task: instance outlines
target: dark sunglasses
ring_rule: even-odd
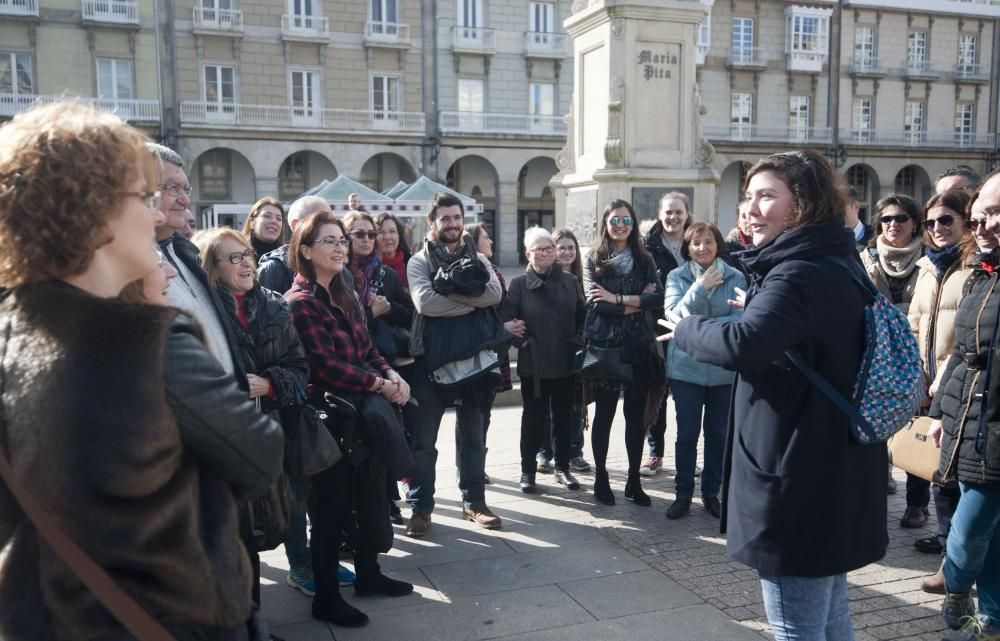
[[[609,219],[612,226],[617,226],[621,225],[626,226],[632,226],[633,222],[632,217],[628,216],[618,217],[620,216],[613,216]]]
[[[945,226],[950,226],[954,222],[955,218],[953,215],[947,214],[939,216],[937,219],[929,219],[924,221],[924,225],[925,229],[930,230],[934,228],[938,224]]]
[[[350,233],[350,235],[356,239],[361,240],[366,238],[369,240],[374,240],[377,238],[378,232],[374,231],[366,231],[358,230]]]
[[[893,222],[901,225],[905,223],[910,220],[910,216],[906,214],[898,214],[894,215],[885,215],[880,217],[881,225],[887,225]]]
[[[985,227],[987,222],[985,218],[973,218],[965,221],[965,225],[967,229],[972,230],[976,230],[981,226]]]

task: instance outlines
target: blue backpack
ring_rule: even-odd
[[[786,350],[786,356],[807,378],[851,419],[851,433],[855,440],[863,444],[883,443],[911,421],[925,395],[923,381],[924,375],[917,343],[906,317],[878,291],[859,264],[843,258],[830,256],[819,259],[823,262],[834,264],[848,271],[853,279],[862,289],[868,303],[865,310],[865,349],[854,387],[852,400],[848,400],[814,369],[810,367],[796,350]]]

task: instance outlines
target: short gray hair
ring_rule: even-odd
[[[554,247],[555,243],[550,232],[544,228],[535,226],[526,230],[524,234],[524,245],[525,249],[530,249],[541,240],[548,240]]]
[[[330,210],[329,204],[324,198],[313,195],[304,196],[294,201],[288,210],[287,217],[289,222],[301,220],[322,208]]]
[[[146,145],[148,151],[153,155],[168,163],[172,164],[182,169],[184,168],[184,162],[182,158],[177,152],[170,148],[160,144],[152,142],[147,142]]]

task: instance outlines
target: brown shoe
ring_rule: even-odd
[[[933,594],[937,594],[942,595],[946,594],[945,584],[943,572],[943,569],[946,559],[942,559],[942,562],[937,572],[933,575],[924,579],[921,584],[921,589],[926,592]]]
[[[501,519],[493,513],[485,503],[463,508],[463,512],[466,519],[474,522],[484,529],[491,530],[500,529],[502,524]]]
[[[431,523],[431,513],[420,513],[414,511],[411,516],[406,529],[405,534],[410,537],[421,537],[425,535]]]

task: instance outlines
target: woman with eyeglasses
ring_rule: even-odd
[[[13,482],[0,484],[0,637],[10,639],[112,639],[133,638],[64,561],[56,547],[46,544],[9,489],[19,484],[109,578],[176,639],[246,640],[251,612],[250,563],[239,542],[236,498],[264,490],[280,472],[283,437],[279,426],[259,413],[207,349],[198,323],[172,306],[143,304],[160,301],[172,271],[161,268],[162,256],[154,252],[154,228],[166,220],[156,206],[157,163],[146,148],[147,136],[114,115],[72,100],[34,107],[0,126],[0,289],[0,448],[11,468]],[[134,281],[145,281],[149,301],[123,301],[118,296]]]
[[[632,363],[633,377],[627,381],[601,379],[592,380],[595,407],[591,439],[595,465],[594,499],[609,506],[616,502],[611,489],[606,464],[611,427],[620,397],[624,396],[625,440],[628,459],[628,474],[623,496],[638,505],[649,506],[652,502],[641,486],[639,471],[646,429],[645,416],[650,393],[655,391],[654,383],[663,381],[665,377],[662,353],[655,339],[654,321],[649,311],[663,308],[663,289],[653,258],[643,245],[634,211],[630,203],[615,199],[604,209],[597,241],[584,260],[584,293],[587,299],[587,311],[583,336],[592,346],[621,350],[623,360]]]
[[[404,289],[408,290],[408,283],[406,271],[406,266],[412,253],[403,234],[403,227],[399,221],[392,213],[382,212],[374,217],[377,233],[378,231],[376,248],[382,263],[393,270],[399,277]]]
[[[368,408],[389,404],[404,405],[409,399],[409,385],[374,348],[365,321],[365,313],[344,274],[352,256],[346,226],[329,212],[319,212],[304,220],[296,229],[290,242],[289,259],[296,274],[294,284],[285,296],[309,363],[309,400],[318,407],[327,407],[329,398],[344,399],[333,403],[343,411],[326,424],[338,441],[344,457],[332,467],[312,477],[314,514],[311,551],[316,590],[312,605],[312,617],[338,626],[357,627],[367,624],[369,617],[341,597],[337,574],[342,533],[355,523],[359,535],[354,558],[357,577],[354,586],[356,596],[404,596],[412,592],[411,584],[385,577],[381,571],[376,557],[391,549],[393,537],[385,481],[387,469],[375,434],[384,433],[387,425],[370,422]],[[353,413],[345,409],[349,403],[356,409]]]
[[[575,377],[574,383],[573,422],[570,439],[570,466],[574,471],[585,472],[590,470],[590,463],[583,457],[584,435],[584,426],[586,414],[586,407],[584,386],[579,379]],[[578,285],[582,290],[583,274],[583,265],[579,242],[571,230],[563,228],[553,232],[552,237],[556,245],[556,261],[564,272],[571,274],[577,278]],[[546,417],[541,444],[536,457],[538,471],[547,472],[553,471],[552,462],[554,455],[554,446],[551,435],[552,415]]]
[[[264,197],[257,201],[251,209],[242,229],[242,233],[250,242],[255,254],[258,258],[269,252],[273,251],[285,244],[284,235],[284,211],[280,201],[271,197]]]
[[[528,267],[525,273],[513,279],[507,297],[501,305],[501,316],[506,319],[521,319],[527,328],[524,336],[514,339],[518,349],[518,372],[521,382],[522,409],[520,442],[521,462],[520,490],[526,493],[534,493],[536,489],[536,456],[543,437],[546,418],[552,416],[552,434],[555,445],[556,482],[571,490],[580,489],[580,484],[570,471],[570,439],[574,425],[573,407],[575,384],[573,370],[585,308],[582,290],[575,276],[563,270],[556,260],[556,246],[550,232],[538,227],[532,227],[525,232],[524,241]]]
[[[918,341],[928,391],[924,407],[930,406],[939,386],[945,363],[955,345],[955,317],[963,296],[964,285],[970,273],[962,259],[963,251],[974,243],[967,225],[969,195],[963,190],[953,190],[932,196],[924,206],[924,256],[917,263],[918,275],[907,317]],[[938,524],[937,535],[917,540],[914,546],[920,551],[933,554],[942,553],[958,494],[956,490],[928,484],[928,489],[933,492]],[[930,493],[926,491],[923,507],[908,504],[899,524],[905,528],[923,528],[929,517],[928,504]],[[914,483],[914,488],[922,484]]]
[[[242,367],[246,374],[250,398],[254,400],[260,411],[280,421],[282,412],[300,406],[304,402],[308,367],[302,344],[291,321],[287,305],[279,294],[263,288],[256,282],[256,267],[254,251],[246,237],[230,228],[221,228],[206,232],[198,238],[199,254],[210,284],[217,290],[229,313],[226,320],[238,346]],[[253,599],[256,606],[260,607],[260,552],[273,549],[284,543],[289,516],[285,511],[291,500],[287,477],[282,476],[261,501],[241,504],[241,536],[250,555],[254,573]],[[275,507],[276,519],[267,512]]]

